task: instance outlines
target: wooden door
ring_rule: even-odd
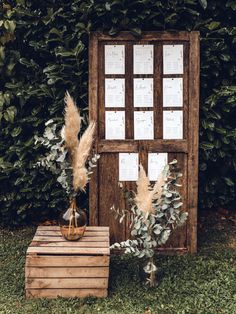
[[[168,160],[177,159],[183,175],[182,183],[183,207],[190,214],[187,223],[175,232],[164,248],[160,249],[166,251],[195,252],[197,248],[197,201],[198,179],[198,122],[199,100],[199,32],[180,32],[176,33],[162,32],[144,32],[141,37],[137,39],[127,32],[121,32],[118,36],[113,37],[97,32],[92,32],[90,38],[89,63],[89,101],[90,119],[97,121],[95,151],[101,155],[97,168],[90,183],[90,225],[110,226],[111,242],[121,241],[128,238],[129,234],[128,222],[126,221],[122,224],[115,220],[110,208],[113,204],[121,209],[126,207],[125,201],[118,185],[119,177],[119,153],[138,153],[139,160],[148,172],[148,153],[168,153]],[[105,128],[105,113],[115,109],[105,107],[105,79],[123,79],[125,83],[125,106],[114,110],[124,112],[125,118],[125,139],[106,139]],[[134,74],[134,45],[151,45],[153,50],[153,71],[149,74]],[[134,139],[134,113],[139,111],[152,112],[154,124],[153,139],[143,140]],[[112,74],[105,74],[105,45],[123,46],[124,50],[124,73]],[[134,107],[134,79],[144,79],[151,78],[153,83],[153,107]],[[177,44],[183,53],[183,70],[181,74],[168,74],[163,72],[163,47],[176,47]],[[182,105],[178,106],[163,106],[163,81],[168,79],[180,78],[183,85]],[[163,116],[178,110],[183,117],[182,139],[163,139]],[[135,190],[135,182],[122,182],[126,188]]]

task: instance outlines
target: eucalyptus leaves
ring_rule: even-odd
[[[113,244],[112,248],[124,249],[124,253],[133,255],[139,258],[146,258],[147,260],[144,270],[148,275],[147,283],[151,286],[156,286],[155,274],[158,269],[154,262],[154,256],[156,248],[165,244],[175,228],[183,224],[187,218],[188,213],[181,210],[182,205],[181,198],[178,188],[181,186],[178,181],[182,174],[178,172],[177,164],[177,160],[173,160],[165,168],[155,184],[151,185],[142,165],[140,165],[139,178],[137,182],[137,191],[136,195],[133,191],[124,191],[129,205],[129,210],[117,210],[113,205],[112,209],[115,213],[116,217],[122,222],[127,215],[130,217],[130,226],[132,239],[118,243]]]

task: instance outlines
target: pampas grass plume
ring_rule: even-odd
[[[68,92],[66,92],[65,99],[65,127],[64,132],[65,140],[65,144],[67,148],[71,155],[73,161],[73,158],[76,152],[78,145],[79,145],[78,134],[80,132],[81,124],[81,118],[80,113],[74,101]]]
[[[165,183],[165,176],[162,172],[159,176],[153,188],[150,186],[150,182],[148,177],[142,165],[140,163],[139,177],[136,184],[137,184],[137,192],[135,198],[135,202],[138,208],[145,213],[152,213],[153,211],[153,202],[161,197],[163,184]]]
[[[90,122],[89,126],[88,127],[82,136],[76,149],[76,151],[74,157],[72,167],[73,165],[73,186],[75,191],[82,190],[84,190],[85,187],[88,182],[88,172],[86,166],[86,162],[90,152],[92,145],[93,141],[93,137],[95,129],[95,122]]]

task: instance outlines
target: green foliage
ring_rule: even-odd
[[[157,267],[154,262],[155,249],[165,244],[176,227],[183,225],[187,219],[188,213],[181,210],[183,204],[181,201],[181,196],[178,190],[181,185],[178,182],[182,174],[178,172],[177,160],[171,161],[164,171],[165,182],[161,188],[161,196],[152,200],[152,212],[145,211],[145,209],[140,209],[136,199],[137,195],[131,191],[130,192],[124,191],[131,208],[124,210],[116,210],[114,206],[110,209],[115,212],[117,218],[121,215],[120,222],[122,222],[127,213],[129,218],[131,221],[130,226],[132,238],[122,242],[113,244],[110,248],[124,249],[124,254],[130,254],[138,258],[144,258],[148,259],[143,269],[149,275],[147,279],[147,285],[153,287],[157,284],[155,275],[157,270]],[[150,185],[150,192],[153,187]]]
[[[34,146],[34,137],[42,135],[45,121],[58,116],[58,123],[62,121],[63,101],[65,90],[70,90],[85,115],[88,101],[88,45],[89,31],[94,30],[106,31],[113,35],[122,30],[128,30],[138,36],[142,30],[199,30],[201,35],[201,77],[200,168],[200,203],[202,207],[225,206],[235,197],[235,134],[233,120],[235,112],[236,88],[235,76],[236,68],[235,56],[236,40],[235,15],[236,8],[235,1],[177,0],[162,1],[148,0],[111,0],[107,1],[75,0],[71,1],[61,0],[6,0],[1,2],[0,17],[0,121],[1,125],[0,140],[0,180],[1,192],[0,196],[1,220],[8,223],[15,223],[53,216],[60,209],[65,208],[66,195],[50,173],[41,172],[33,166],[43,151],[40,146]]]

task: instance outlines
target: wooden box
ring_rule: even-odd
[[[84,237],[78,241],[73,242],[67,241],[62,237],[58,226],[39,226],[33,239],[27,251],[25,270],[25,289],[27,298],[35,297],[38,298],[56,298],[57,296],[66,297],[84,297],[89,296],[102,297],[106,297],[108,292],[109,262],[110,257],[109,240],[109,227],[87,227]]]

